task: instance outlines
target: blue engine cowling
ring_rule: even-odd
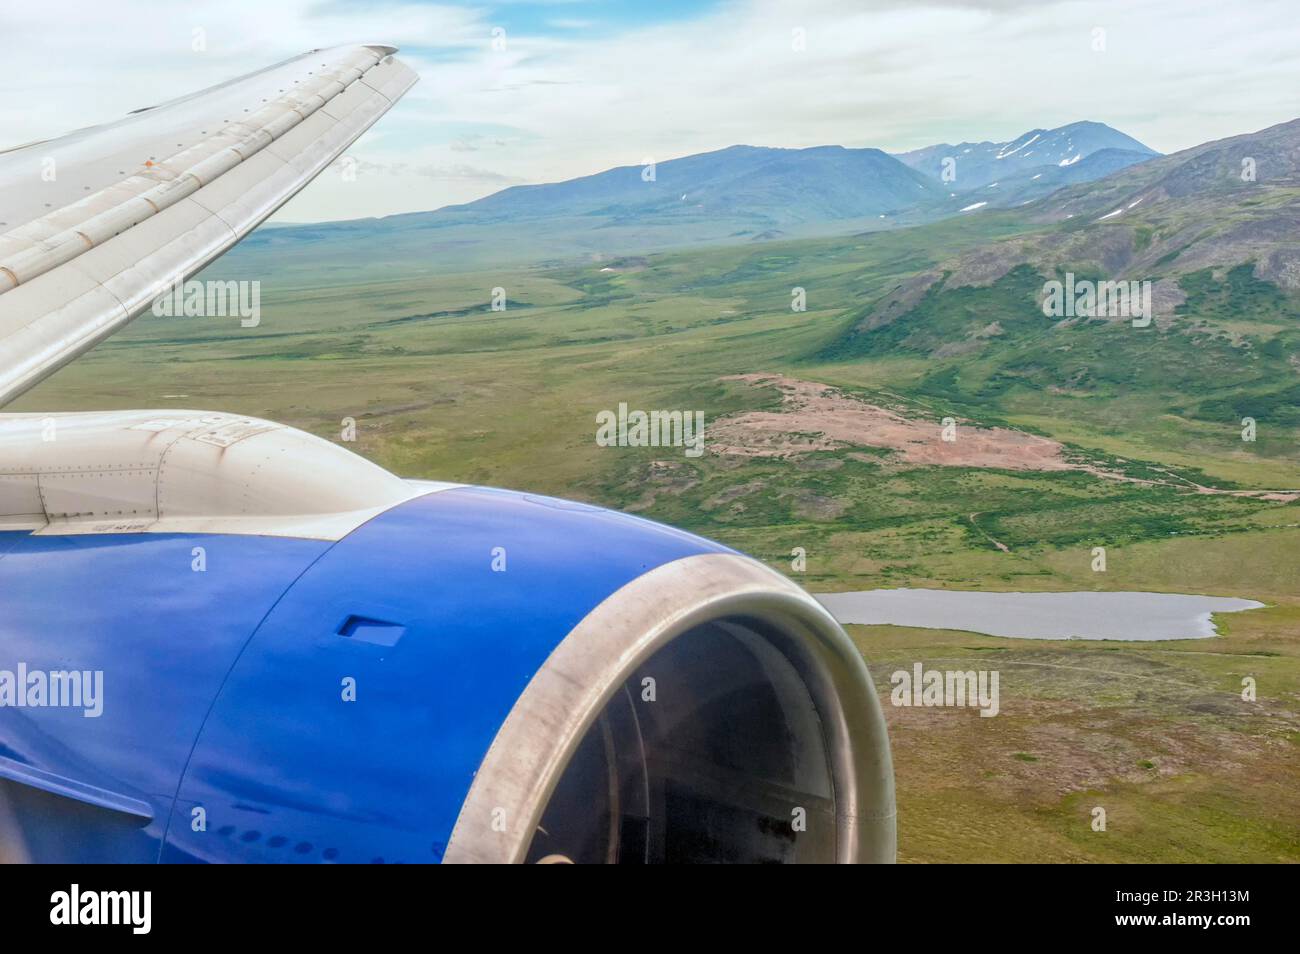
[[[381,514],[335,542],[240,535],[0,533],[0,855],[9,860],[92,862],[770,861],[893,860],[895,842],[892,773],[882,716],[865,667],[850,641],[819,605],[779,575],[715,543],[631,516],[549,498],[481,488],[456,488],[415,498]],[[99,708],[41,705],[27,688],[5,698],[23,673],[102,672]]]

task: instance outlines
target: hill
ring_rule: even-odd
[[[953,403],[1060,420],[1123,420],[1136,432],[1140,414],[1172,414],[1235,434],[1245,416],[1276,429],[1272,453],[1282,453],[1285,434],[1300,424],[1300,245],[1300,120],[1207,144],[1134,166],[1092,183],[1067,187],[1020,210],[1027,231],[948,255],[903,278],[855,311],[842,332],[816,353],[819,360],[837,362],[918,355],[929,362],[916,388]],[[1071,280],[1149,282],[1154,315],[1150,328],[1137,329],[1125,315],[1044,316],[1046,282]],[[1140,395],[1140,409],[1117,410]]]
[[[471,203],[382,218],[279,228],[254,234],[231,257],[236,264],[269,252],[285,268],[333,272],[341,279],[355,279],[356,246],[368,246],[367,259],[390,262],[394,270],[416,262],[462,268],[497,262],[524,262],[612,256],[691,245],[770,240],[774,238],[848,233],[931,219],[948,213],[947,189],[878,149],[831,146],[796,149],[735,146],[725,149],[657,163],[652,167],[626,166],[563,182],[512,187]]]

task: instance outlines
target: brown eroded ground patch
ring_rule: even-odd
[[[1152,486],[1170,486],[1202,494],[1249,497],[1285,503],[1300,499],[1300,490],[1229,490],[1201,485],[1165,470],[1168,479],[1151,479],[1128,476],[1076,456],[1068,458],[1064,445],[1045,437],[1003,427],[982,427],[970,421],[956,419],[955,440],[944,441],[942,422],[905,417],[895,411],[862,400],[831,386],[774,373],[749,373],[721,378],[780,389],[783,404],[780,411],[750,411],[722,418],[708,427],[708,445],[714,453],[748,458],[783,458],[856,446],[894,450],[904,463],[920,466],[932,465],[1042,471],[1080,470],[1103,479]]]
[[[709,426],[708,445],[716,453],[749,457],[779,457],[858,446],[882,448],[896,451],[904,462],[920,466],[935,465],[1045,471],[1063,471],[1077,467],[1065,459],[1063,445],[1046,438],[1006,428],[984,428],[967,421],[957,420],[955,440],[944,441],[942,422],[906,418],[894,411],[857,399],[830,386],[770,373],[753,373],[723,378],[779,388],[783,397],[781,411],[751,411],[724,418]]]

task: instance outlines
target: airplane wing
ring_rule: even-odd
[[[395,47],[355,45],[312,51],[256,73],[59,138],[0,151],[0,407],[121,328],[148,307],[161,290],[201,269],[235,244],[320,173],[416,83],[417,74],[394,58]]]

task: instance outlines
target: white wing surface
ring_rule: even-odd
[[[357,45],[315,51],[199,93],[136,112],[120,121],[0,152],[0,407],[125,325],[146,308],[163,288],[198,271],[240,240],[315,177],[395,103],[416,82],[416,73],[393,58],[393,46]]]

